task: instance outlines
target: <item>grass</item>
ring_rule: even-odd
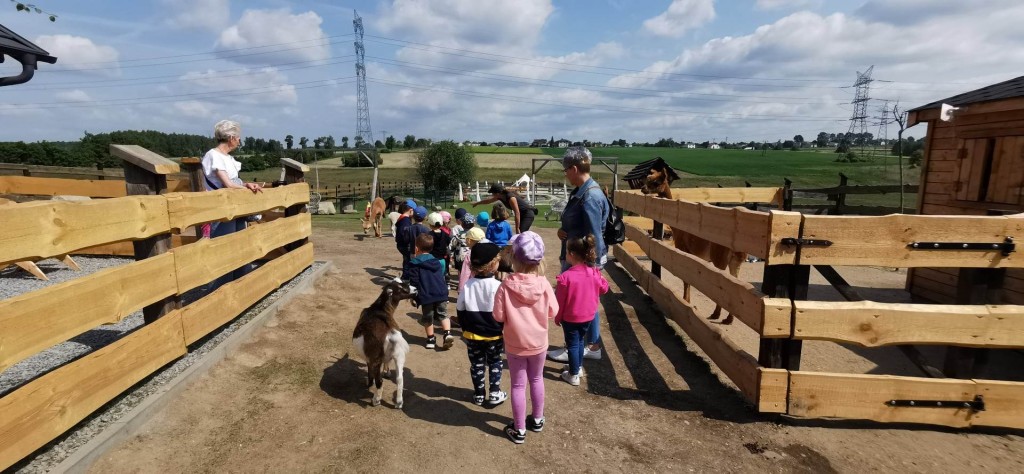
[[[471,151],[475,153],[480,153],[487,154],[491,153],[506,154],[544,154],[541,148],[529,147],[509,147],[487,146],[477,146],[475,147],[471,147]]]
[[[329,215],[311,215],[313,228],[337,230],[356,233],[362,232],[361,219],[362,213],[356,213]],[[541,228],[559,228],[559,222],[553,219],[549,220],[544,220],[544,214],[549,210],[550,206],[541,204],[538,208],[538,214],[534,222],[534,227]],[[463,205],[468,211],[474,214],[483,210],[490,212],[489,207],[484,206],[473,208],[468,205]],[[385,217],[382,222],[382,230],[385,234],[390,232],[390,221]],[[448,210],[452,213],[454,208]]]

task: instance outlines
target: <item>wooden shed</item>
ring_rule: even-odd
[[[924,123],[928,124],[919,192],[918,213],[934,215],[1000,215],[1024,212],[1022,193],[1024,186],[1024,76],[920,106],[909,111],[908,126]],[[955,303],[960,273],[957,268],[917,268],[908,275],[908,289],[913,295],[938,303]],[[1006,272],[999,297],[1006,304],[1024,304],[1024,270],[1012,269]],[[941,120],[942,104],[957,107],[949,120]],[[1024,236],[1014,236],[1018,247],[1024,244]]]

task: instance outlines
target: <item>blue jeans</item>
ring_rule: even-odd
[[[212,223],[211,230],[211,239],[231,234],[246,229],[247,224],[244,218],[240,218],[223,222],[218,222]],[[219,277],[207,286],[206,292],[212,292],[227,283],[239,279],[248,274],[251,269],[251,264],[247,263],[242,266],[226,274]]]
[[[599,317],[600,308],[595,312],[594,319],[589,323],[590,325],[586,332],[585,343],[589,345],[601,344],[602,340],[600,334],[599,327],[600,315]],[[561,269],[560,273],[568,270],[571,266],[567,261],[563,260],[561,262]]]
[[[578,375],[581,367],[585,344],[585,340],[586,336],[589,331],[592,321],[581,323],[573,323],[563,321],[561,325],[563,329],[568,357],[569,371],[570,375]]]

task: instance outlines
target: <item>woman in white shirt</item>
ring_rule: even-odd
[[[247,189],[254,193],[262,192],[261,186],[256,183],[244,183],[238,176],[242,164],[229,154],[241,145],[241,134],[240,125],[236,122],[228,120],[223,120],[214,125],[214,137],[218,142],[217,146],[208,151],[201,160],[205,181],[205,186],[208,191],[227,188],[232,189]],[[223,222],[213,222],[209,237],[214,238],[240,231],[246,228],[246,219],[244,217]],[[224,284],[248,274],[249,264],[215,280],[208,291],[212,291]]]

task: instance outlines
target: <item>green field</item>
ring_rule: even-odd
[[[470,148],[473,153],[498,154],[543,154],[542,149],[540,148],[526,147],[509,147],[487,146],[476,146]]]

